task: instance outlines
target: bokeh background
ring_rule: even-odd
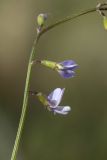
[[[66,116],[54,115],[43,108],[36,98],[30,96],[29,103],[25,125],[18,154],[18,160],[33,160],[37,159],[52,160],[98,160],[107,160],[107,31],[104,30],[102,22],[102,18],[95,12],[81,17],[71,22],[66,23],[57,27],[43,35],[40,40],[36,52],[36,58],[41,59],[46,59],[59,62],[68,59],[74,59],[80,66],[77,71],[77,75],[75,78],[66,80],[61,78],[57,73],[49,69],[39,65],[35,66],[32,71],[31,85],[31,89],[44,92],[45,94],[49,94],[54,88],[61,87],[61,88],[65,87],[66,89],[62,102],[62,105],[70,105],[72,108],[72,112]],[[11,155],[12,149],[14,142],[20,117],[22,104],[24,87],[28,61],[33,41],[36,35],[36,17],[39,13],[44,12],[50,13],[46,25],[50,24],[63,17],[74,14],[86,9],[92,8],[97,5],[97,0],[49,0],[0,0],[0,160],[9,160]]]

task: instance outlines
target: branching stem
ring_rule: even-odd
[[[43,29],[38,35],[37,33],[37,36],[32,47],[32,49],[30,55],[28,66],[26,80],[24,94],[23,103],[21,115],[20,119],[17,133],[13,149],[11,157],[11,160],[16,160],[17,153],[18,151],[19,145],[21,138],[22,133],[24,125],[26,114],[28,102],[29,93],[30,85],[30,81],[32,66],[35,55],[35,49],[37,45],[38,41],[43,34],[59,25],[68,21],[70,21],[74,19],[83,15],[85,15],[89,13],[95,12],[97,9],[96,7],[94,8],[83,11],[78,14],[71,16],[67,17],[52,24],[44,28]],[[103,11],[107,10],[107,6],[105,5],[101,5],[99,9]]]

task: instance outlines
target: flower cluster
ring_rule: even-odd
[[[46,97],[43,93],[39,92],[35,92],[31,91],[29,92],[33,95],[36,95],[40,101],[47,109],[55,114],[60,114],[64,115],[68,114],[71,110],[70,106],[59,106],[60,103],[62,99],[63,93],[64,95],[65,88],[61,89],[62,88],[56,88],[54,91],[47,96]],[[75,63],[76,62],[72,60],[68,60],[61,62],[58,63],[56,62],[45,60],[36,60],[36,62],[37,62],[56,71],[64,78],[71,78],[75,76],[75,72],[74,70],[79,66]]]
[[[45,95],[41,92],[35,92],[31,91],[29,92],[33,95],[36,95],[41,103],[50,111],[54,113],[54,114],[58,113],[56,114],[66,115],[71,111],[71,107],[69,106],[59,106],[60,103],[62,99],[65,89],[66,88],[60,89],[62,88],[57,88],[47,96]],[[67,78],[71,78],[75,76],[75,69],[79,68],[78,67],[78,65],[75,61],[71,60],[66,60],[61,62],[57,62],[46,60],[36,60],[32,62],[32,64],[39,63],[42,65],[54,70],[58,72],[60,76],[67,79]],[[37,34],[39,34],[40,33],[45,22],[47,18],[47,14],[42,14],[44,13],[40,14],[39,14],[37,18],[37,23],[38,25],[37,30]]]

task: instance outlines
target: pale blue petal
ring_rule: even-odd
[[[54,110],[54,114],[57,113],[58,114],[67,115],[69,113],[67,112],[60,111],[58,110]]]
[[[52,102],[52,106],[49,107],[53,108],[56,108],[59,104],[60,103],[65,89],[57,88],[53,91],[53,92],[49,94],[48,99],[51,105]],[[54,102],[54,103],[53,104],[53,102]]]
[[[56,113],[60,114],[65,115],[69,113],[70,110],[71,112],[71,110],[70,106],[59,106],[53,110],[55,114]]]
[[[71,107],[69,106],[64,106],[62,110],[64,111],[62,112],[67,112],[71,111]],[[61,107],[63,106],[59,106],[57,107]]]

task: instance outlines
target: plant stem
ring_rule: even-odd
[[[47,32],[48,31],[49,31],[54,28],[66,22],[71,21],[79,17],[87,14],[92,13],[97,11],[97,9],[95,6],[94,8],[88,9],[84,11],[82,11],[78,14],[75,14],[71,16],[66,17],[58,21],[57,21],[54,23],[46,27],[41,31],[40,36]],[[102,3],[101,6],[99,9],[101,11],[107,11],[107,3],[105,7],[104,8]]]
[[[74,19],[81,16],[89,13],[97,11],[96,10],[96,8],[93,8],[85,11],[80,12],[80,13],[73,16],[67,17],[54,23],[55,24],[52,24],[46,27],[38,34],[37,35],[37,36],[32,47],[32,49],[30,55],[28,66],[26,80],[24,94],[23,103],[21,115],[19,124],[17,133],[13,149],[11,157],[11,160],[16,160],[17,153],[18,151],[19,145],[21,138],[22,133],[24,125],[27,108],[28,102],[29,93],[28,93],[30,86],[30,80],[32,65],[32,63],[34,59],[35,52],[35,48],[37,44],[40,37],[45,33],[51,29],[54,28],[59,25],[66,22]],[[100,10],[107,10],[107,7],[103,8],[101,9],[100,7]]]
[[[20,119],[19,125],[16,137],[15,142],[13,149],[12,156],[11,155],[11,160],[16,160],[17,153],[20,141],[23,128],[26,114],[28,102],[28,94],[30,93],[28,93],[30,85],[30,78],[32,66],[32,61],[34,57],[34,53],[35,47],[36,46],[39,39],[39,34],[34,42],[31,52],[29,60],[27,73],[25,86],[24,95],[22,110],[22,111]]]

